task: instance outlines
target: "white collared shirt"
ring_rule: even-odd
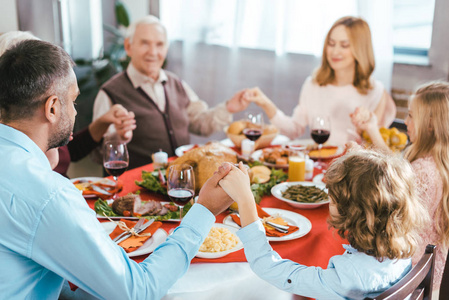
[[[207,103],[201,100],[188,84],[182,80],[182,84],[191,103],[187,109],[189,121],[189,130],[191,133],[203,136],[207,136],[219,130],[221,130],[232,121],[232,114],[227,111],[225,103],[222,103],[213,108],[209,109]],[[144,92],[153,100],[161,111],[165,111],[166,100],[163,85],[162,83],[167,80],[167,76],[163,69],[160,70],[159,79],[155,80],[141,73],[130,63],[127,69],[127,73],[134,88],[141,87]],[[109,110],[113,104],[106,92],[100,90],[95,100],[93,111],[93,120],[98,118]],[[107,136],[115,134],[115,127],[111,125],[106,135]]]

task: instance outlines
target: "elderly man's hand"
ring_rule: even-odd
[[[243,98],[243,94],[244,94],[246,90],[242,90],[238,92],[233,96],[233,97],[226,102],[226,107],[227,109],[230,113],[234,113],[242,111],[246,109],[250,103],[249,102],[244,100]]]
[[[231,165],[226,163],[221,165],[211,178],[209,178],[203,186],[200,191],[197,203],[201,204],[211,211],[215,215],[217,215],[229,207],[233,202],[233,201],[226,193],[221,187],[218,183],[223,178],[228,174],[231,169]]]

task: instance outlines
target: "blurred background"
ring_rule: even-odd
[[[369,23],[372,32],[376,61],[375,78],[381,81],[392,95],[398,106],[397,118],[404,119],[406,115],[408,97],[418,85],[431,80],[448,80],[449,66],[449,55],[448,22],[449,0],[318,0],[312,1],[292,0],[174,0],[3,0],[0,22],[0,33],[15,30],[29,31],[41,39],[61,45],[77,63],[75,70],[81,92],[77,108],[78,112],[75,130],[82,129],[91,122],[93,102],[100,86],[114,74],[126,67],[128,61],[123,48],[123,36],[128,23],[148,14],[158,16],[167,28],[170,46],[165,67],[186,81],[202,99],[212,107],[225,100],[241,89],[258,86],[286,113],[291,112],[298,102],[299,92],[304,81],[319,64],[325,35],[334,21],[345,15],[361,16]],[[70,177],[76,176],[76,167],[89,168],[89,175],[99,175],[91,162],[71,163]],[[206,138],[192,135],[192,143],[203,143],[211,139],[220,140],[226,138],[223,131]],[[258,106],[249,108],[258,112]],[[235,119],[243,117],[237,113]]]

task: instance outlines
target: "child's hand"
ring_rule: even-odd
[[[251,191],[250,186],[250,181],[248,173],[242,162],[240,162],[238,168],[232,165],[231,171],[222,179],[219,182],[220,185],[227,194],[240,206],[241,203],[252,201],[254,204],[254,198]]]

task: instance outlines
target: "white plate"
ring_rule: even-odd
[[[165,241],[168,235],[166,231],[160,228],[153,234],[153,236],[146,241],[143,245],[133,252],[127,253],[128,257],[133,257],[141,255],[148,254],[154,251],[157,246],[158,246]],[[108,235],[114,230],[117,225],[115,223],[111,222],[104,222],[100,224],[102,224],[105,230]]]
[[[287,235],[280,237],[271,237],[267,236],[268,241],[273,242],[291,240],[299,238],[309,233],[312,228],[311,222],[307,218],[300,214],[290,211],[281,209],[273,208],[265,208],[264,206],[263,210],[269,214],[272,215],[278,214],[290,225],[299,227],[299,230]],[[233,221],[230,215],[229,215],[224,218],[223,223],[227,225],[235,226],[236,228],[240,228],[238,224]]]
[[[324,176],[324,175],[325,174],[321,173],[317,175],[313,178],[313,183],[320,184],[324,184],[323,180]]]
[[[262,161],[262,164],[268,167],[273,168],[288,169],[288,164],[274,164]],[[251,158],[255,160],[256,161],[260,161],[260,157],[262,156],[263,152],[263,150],[262,149],[254,151],[251,155]],[[271,149],[273,148],[269,148],[267,149]]]
[[[284,182],[273,186],[271,190],[271,194],[278,199],[285,202],[290,205],[296,208],[305,209],[311,209],[316,208],[322,205],[329,203],[329,197],[327,200],[315,203],[307,203],[290,200],[283,197],[282,194],[289,186],[297,185],[310,186],[314,186],[323,190],[327,193],[327,190],[324,183],[320,183],[308,182],[304,181],[302,182]]]
[[[287,137],[288,136],[278,134],[273,140],[271,143],[272,146],[277,145],[281,145],[291,140]],[[233,142],[228,138],[225,139],[220,141],[220,143],[224,144],[224,145],[229,147],[233,147],[235,146]]]
[[[139,220],[139,218],[137,217],[131,217],[119,216],[115,216],[107,217],[103,215],[96,214],[97,219],[105,219],[118,220],[122,219],[131,220]],[[166,220],[159,220],[161,221],[174,222],[178,222],[181,220],[177,219],[168,219]],[[110,204],[115,200],[110,199],[105,201],[109,204]],[[161,202],[162,205],[170,203],[171,202]]]
[[[77,178],[74,178],[69,180],[73,183],[79,180],[82,181],[96,182],[100,181],[104,181],[108,183],[108,184],[115,185],[115,183],[113,180],[101,177],[81,177]],[[89,199],[96,198],[100,198],[96,195],[83,195],[84,198]]]
[[[224,224],[219,223],[215,223],[212,227],[223,228],[227,228],[230,232],[234,234],[238,241],[237,245],[230,249],[225,251],[219,252],[203,252],[199,251],[196,255],[196,257],[201,258],[214,259],[218,258],[223,257],[233,252],[235,252],[243,248],[243,244],[235,233],[239,230],[234,226],[232,226]]]
[[[185,152],[189,150],[195,146],[204,146],[200,144],[190,144],[188,145],[184,145],[179,147],[175,149],[175,152],[176,156],[181,157]]]

